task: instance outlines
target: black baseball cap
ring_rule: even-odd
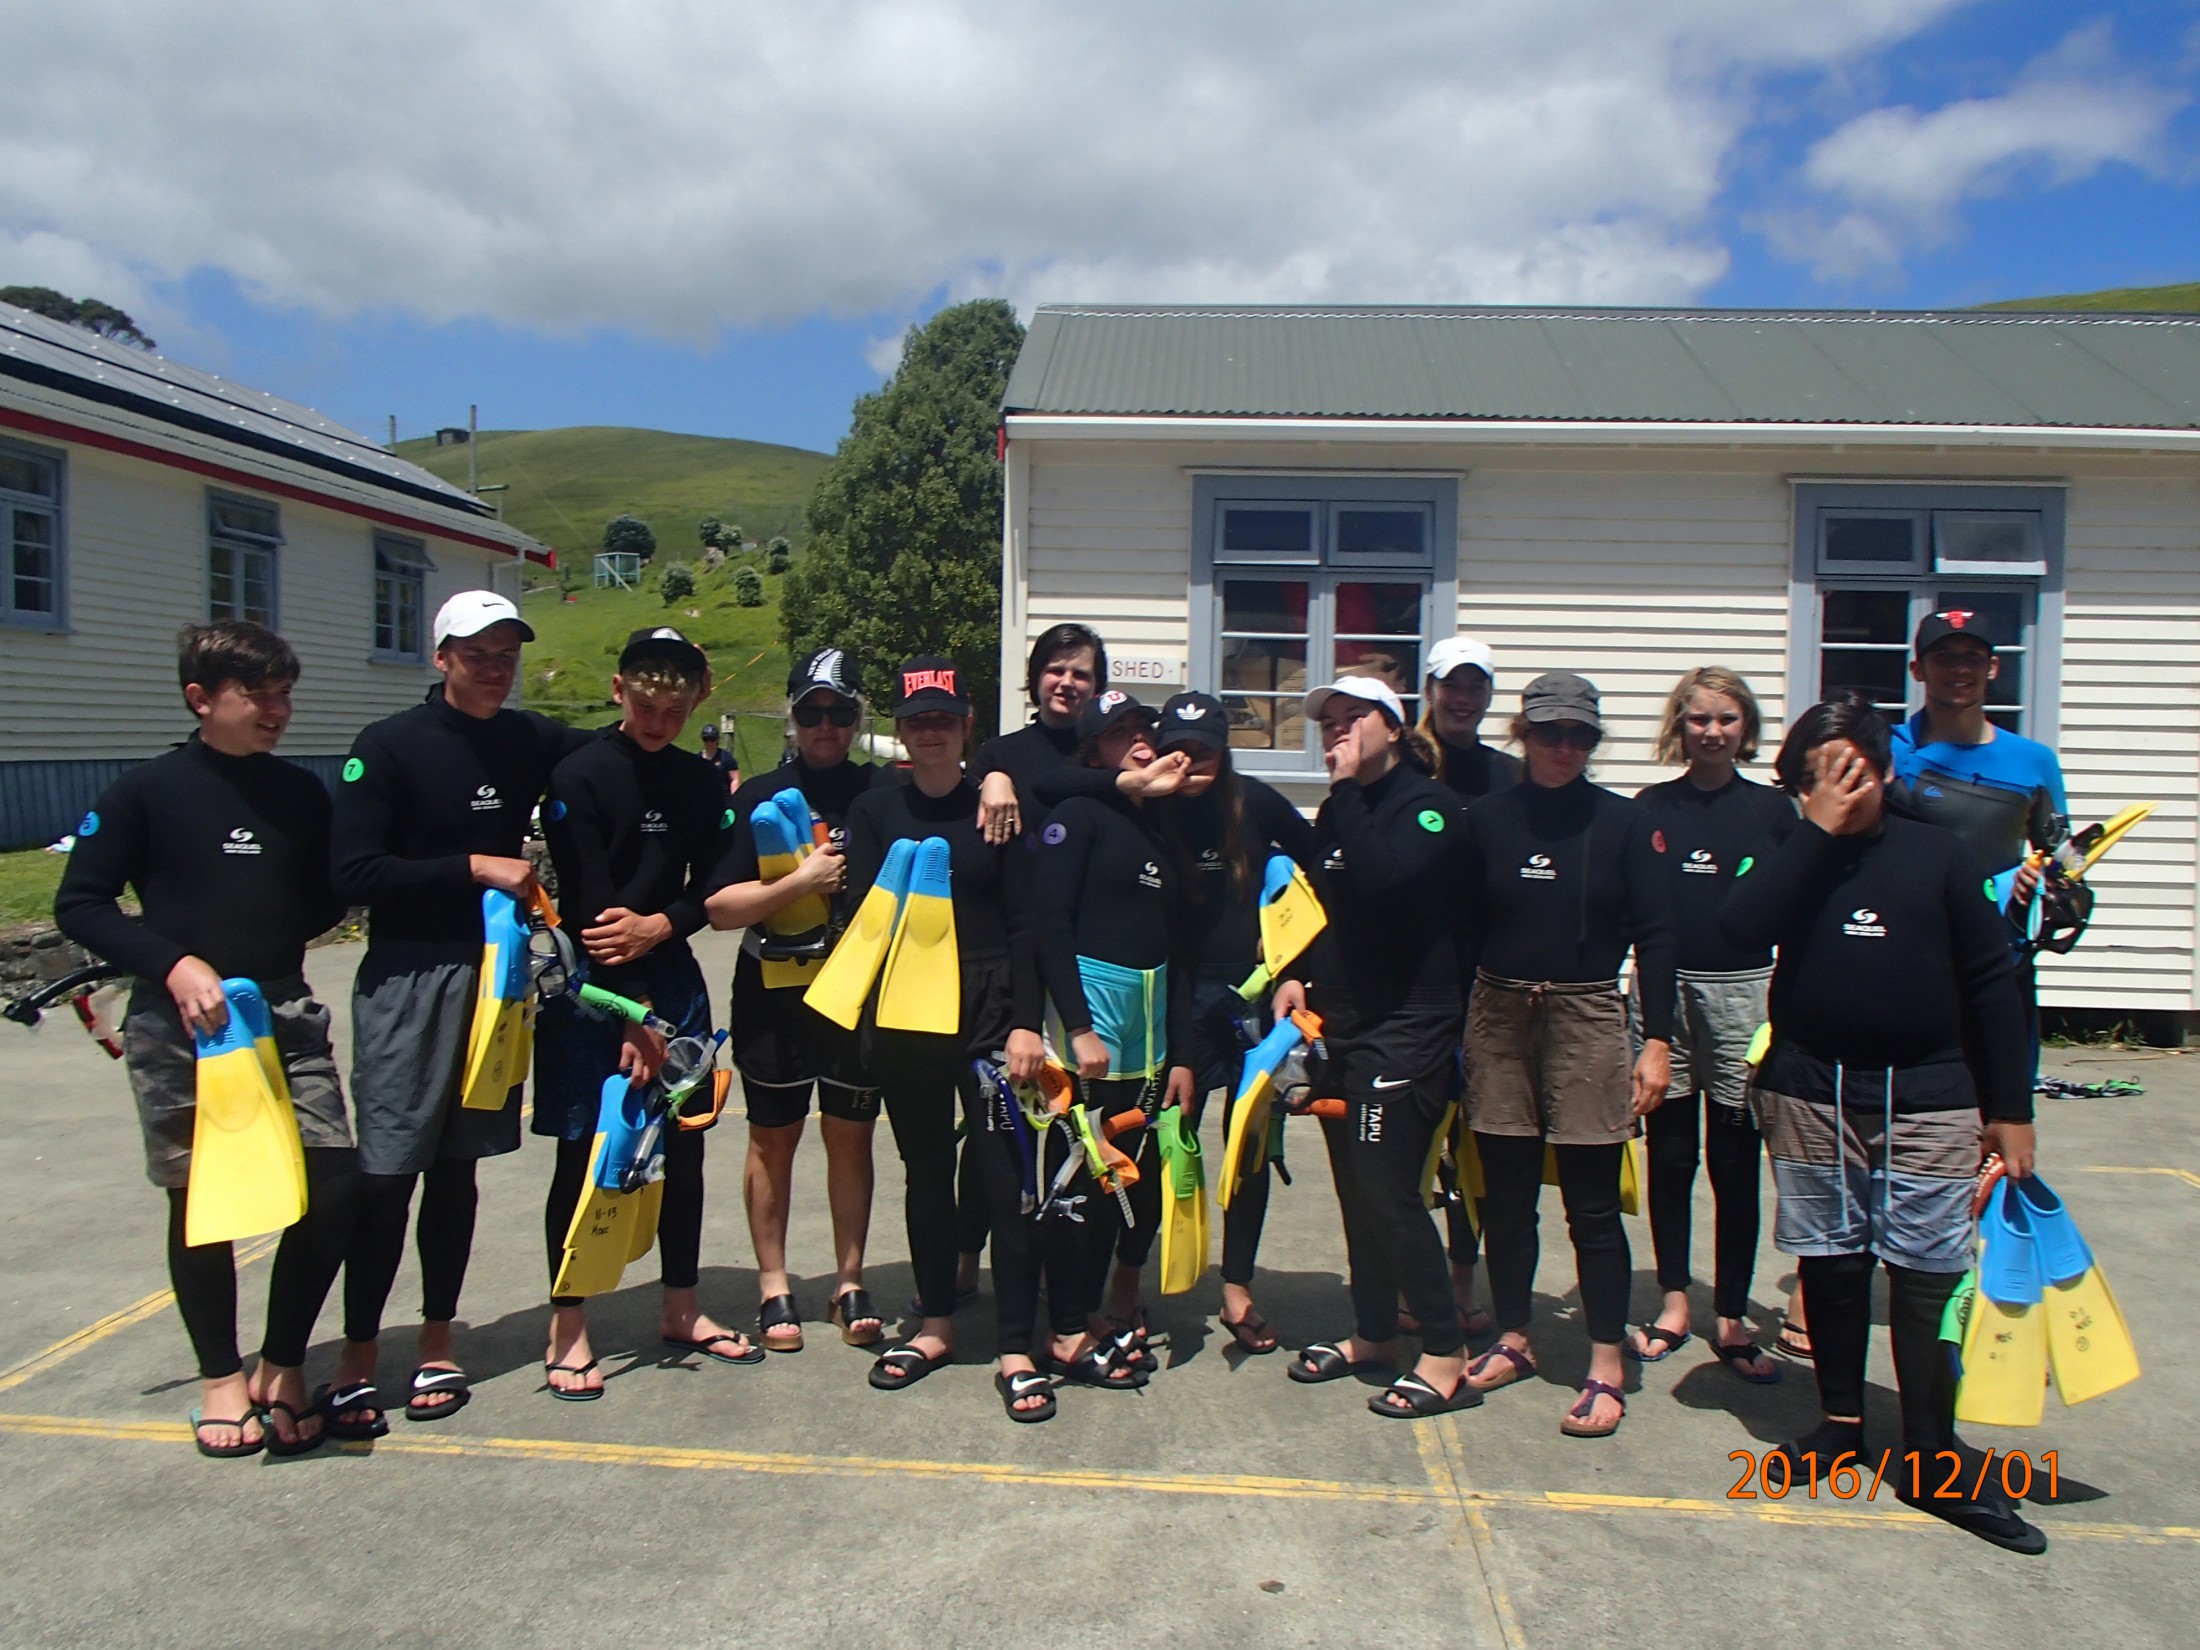
[[[649,659],[663,661],[699,678],[707,676],[709,672],[707,656],[701,648],[672,626],[660,626],[635,630],[630,634],[619,656],[618,671],[623,674]]]
[[[1602,727],[1598,689],[1587,679],[1572,672],[1549,672],[1538,676],[1525,686],[1522,697],[1522,715],[1531,723],[1577,721],[1601,732]]]
[[[971,712],[971,702],[960,668],[953,660],[936,656],[923,656],[910,659],[899,667],[895,675],[891,713],[898,719],[934,711],[944,711],[957,716],[968,716]]]
[[[821,689],[849,699],[860,698],[860,681],[853,662],[843,649],[829,648],[814,651],[797,663],[787,679],[789,700],[796,702]]]
[[[720,736],[720,729],[716,723],[705,725],[701,730],[700,737],[704,740],[717,740]]]
[[[1991,630],[1983,614],[1970,610],[1952,609],[1932,613],[1920,622],[1914,641],[1914,654],[1920,660],[1934,647],[1952,637],[1966,637],[1977,640],[1991,652],[1995,645]]]
[[[1174,695],[1164,702],[1159,713],[1155,736],[1157,748],[1165,750],[1185,745],[1197,745],[1218,752],[1226,747],[1228,728],[1226,711],[1218,699],[1203,693],[1187,692]]]
[[[1152,708],[1146,706],[1127,690],[1108,689],[1098,694],[1081,710],[1077,726],[1080,739],[1088,741],[1099,738],[1126,717],[1137,717],[1145,726],[1151,726],[1156,714]]]

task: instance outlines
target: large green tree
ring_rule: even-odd
[[[0,286],[0,300],[64,323],[76,325],[103,337],[152,349],[156,341],[142,332],[126,312],[97,298],[71,298],[51,288],[39,286]]]
[[[868,691],[883,704],[893,667],[911,654],[946,654],[964,665],[981,722],[991,725],[997,705],[1003,479],[997,456],[998,408],[1025,332],[1005,300],[977,300],[944,310],[906,336],[898,371],[879,391],[859,398],[850,429],[809,503],[806,551],[786,576],[781,608],[783,636],[794,655],[833,645],[849,650],[860,664]]]

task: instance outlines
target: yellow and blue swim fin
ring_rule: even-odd
[[[621,1190],[618,1177],[650,1119],[634,1086],[622,1073],[607,1077],[600,1096],[598,1124],[583,1189],[565,1237],[563,1255],[551,1293],[560,1296],[588,1296],[615,1290],[627,1264],[645,1254],[655,1240],[662,1182],[650,1182],[633,1191]]]
[[[1160,1290],[1163,1295],[1181,1294],[1193,1288],[1206,1271],[1210,1253],[1210,1231],[1201,1148],[1180,1107],[1165,1107],[1153,1121],[1161,1164],[1163,1192],[1160,1237]]]
[[[804,995],[807,1006],[845,1029],[856,1029],[864,1006],[886,960],[909,886],[917,844],[901,838],[890,847],[878,875],[847,928]]]
[[[255,982],[233,977],[222,982],[229,1013],[220,1032],[194,1034],[197,1051],[194,1133],[186,1205],[186,1243],[197,1246],[280,1232],[305,1213],[306,1187],[301,1138],[273,1042],[271,1016]]]
[[[1271,978],[1279,977],[1326,925],[1326,915],[1306,874],[1288,855],[1271,854],[1265,868],[1259,915],[1263,968]]]
[[[1990,1196],[1980,1220],[1982,1243],[1976,1292],[1964,1331],[1961,1354],[1962,1372],[1957,1391],[1956,1419],[1967,1422],[2011,1426],[2037,1426],[2042,1418],[2048,1366],[2047,1330],[2037,1248],[2028,1212],[2006,1179]]]
[[[833,912],[826,896],[806,894],[765,921],[761,961],[764,984],[772,989],[807,984],[815,979],[825,960],[824,944]],[[821,831],[801,790],[790,786],[765,798],[751,812],[750,823],[762,882],[774,882],[794,871],[808,856]]]
[[[1266,1162],[1269,1126],[1278,1069],[1304,1040],[1304,1031],[1289,1018],[1280,1021],[1244,1057],[1238,1091],[1234,1097],[1225,1138],[1224,1154],[1216,1185],[1216,1205],[1227,1211],[1244,1176],[1256,1172]]]
[[[2067,1405],[2083,1402],[2135,1381],[2141,1372],[2136,1350],[2114,1294],[2063,1200],[2036,1175],[2007,1183],[2029,1213],[2042,1276],[2047,1349],[2055,1385]]]
[[[464,1109],[501,1110],[516,1087],[524,1081],[532,1056],[534,1001],[528,964],[529,936],[526,918],[517,900],[499,889],[485,889],[482,898],[484,944],[460,1097]]]
[[[879,981],[876,1021],[880,1029],[953,1035],[961,1026],[960,963],[951,893],[951,847],[944,837],[928,837],[917,847],[910,871],[908,888]]]

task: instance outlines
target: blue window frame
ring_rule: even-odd
[[[0,443],[0,621],[14,627],[57,630],[65,627],[66,593],[62,505],[62,459],[56,454]]]
[[[419,664],[426,662],[426,576],[435,570],[423,542],[379,533],[374,537],[374,636],[371,657],[376,662]]]
[[[283,542],[278,507],[268,501],[211,492],[208,496],[208,612],[211,620],[246,620],[279,629],[278,582],[278,553]]]

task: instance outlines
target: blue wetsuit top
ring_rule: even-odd
[[[1990,741],[1980,744],[1920,743],[1925,713],[1921,711],[1892,730],[1891,749],[1895,777],[1902,790],[1894,799],[1904,812],[1958,832],[1990,872],[1998,876],[2022,861],[2029,846],[2047,846],[2049,813],[2067,816],[2069,807],[2063,775],[2054,751],[2042,743],[1998,728]]]

